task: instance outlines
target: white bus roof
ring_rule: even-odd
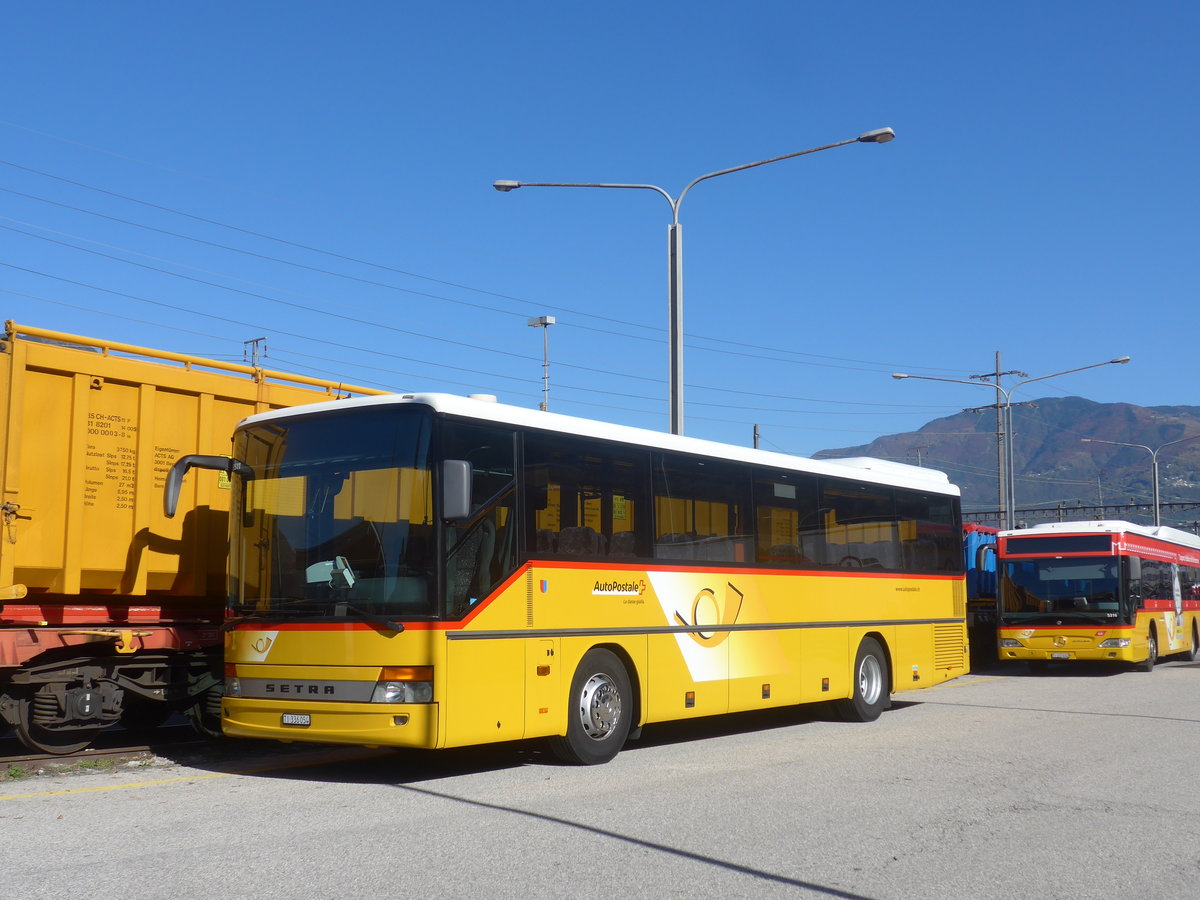
[[[384,406],[425,405],[440,413],[488,422],[494,422],[666,450],[670,450],[825,475],[855,478],[864,481],[957,496],[960,490],[940,471],[887,460],[860,457],[856,458],[816,460],[744,447],[498,403],[493,400],[438,393],[413,393],[349,398],[275,410],[248,417],[241,426],[338,410]]]
[[[1130,533],[1195,548],[1200,548],[1200,536],[1167,526],[1144,526],[1120,520],[1100,520],[1094,521],[1059,522],[1043,524],[1022,529],[1006,530],[1000,532],[1000,537],[1060,534],[1101,533]]]

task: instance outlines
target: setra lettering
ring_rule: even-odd
[[[336,692],[335,686],[330,684],[278,683],[267,682],[264,687],[265,693],[270,694],[305,695],[311,696],[318,695],[334,696]]]

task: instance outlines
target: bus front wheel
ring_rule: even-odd
[[[632,688],[627,671],[616,655],[605,649],[595,648],[585,654],[573,677],[569,694],[566,735],[550,738],[551,750],[563,761],[575,764],[594,765],[608,762],[616,756],[629,735],[633,708]]]
[[[889,704],[890,697],[887,659],[882,648],[874,638],[866,637],[860,642],[852,673],[852,694],[850,698],[839,700],[837,705],[843,720],[854,722],[873,722]]]
[[[1147,641],[1147,657],[1139,666],[1140,670],[1146,672],[1152,672],[1157,661],[1158,652],[1156,634],[1152,627],[1148,632]]]

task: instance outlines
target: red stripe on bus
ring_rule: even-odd
[[[685,567],[662,565],[649,566],[633,563],[599,564],[595,562],[553,561],[533,560],[521,566],[489,595],[477,603],[466,617],[457,621],[403,621],[405,631],[455,631],[464,629],[498,596],[503,593],[534,567],[545,570],[563,569],[572,570],[622,571],[684,573],[724,573],[730,575],[779,575],[794,577],[875,578],[939,581],[962,580],[963,574],[941,574],[863,571],[854,569],[786,570],[755,568],[729,568],[714,566]],[[373,631],[378,628],[368,622],[314,622],[242,623],[234,627],[234,631],[260,631],[264,630],[298,632]]]

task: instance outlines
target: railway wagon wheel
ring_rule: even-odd
[[[211,738],[223,738],[223,732],[221,726],[221,703],[223,695],[223,685],[215,685],[204,692],[196,703],[186,710],[186,715],[193,730],[202,737]]]
[[[15,698],[18,716],[14,729],[21,743],[31,750],[53,755],[64,755],[77,752],[88,747],[105,727],[99,725],[85,728],[55,729],[39,724],[38,720],[46,717],[39,715],[39,710],[57,714],[57,699],[51,694],[39,691],[30,696]]]

